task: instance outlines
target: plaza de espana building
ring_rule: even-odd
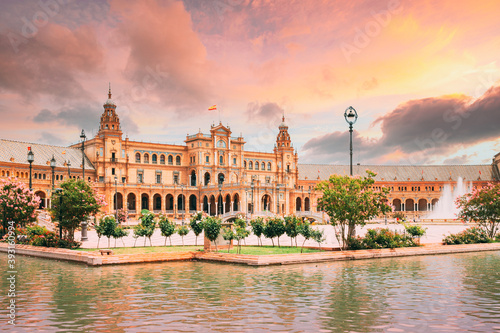
[[[325,216],[318,208],[317,203],[321,193],[315,190],[316,184],[334,174],[349,175],[349,165],[299,164],[299,157],[292,143],[284,117],[278,128],[274,150],[270,152],[245,151],[245,139],[241,136],[234,136],[229,127],[221,124],[214,125],[205,133],[200,132],[186,137],[183,145],[141,142],[124,139],[117,109],[109,91],[100,120],[99,129],[95,137],[85,139],[82,131],[83,142],[67,147],[22,142],[0,139],[0,179],[15,178],[28,184],[30,169],[27,157],[29,148],[33,152],[32,175],[33,191],[42,199],[40,208],[49,207],[52,188],[68,178],[84,178],[101,193],[105,194],[108,205],[103,208],[103,213],[115,213],[115,208],[127,210],[130,218],[137,218],[142,208],[158,213],[162,212],[173,218],[186,221],[193,213],[202,210],[211,215],[230,217],[239,213],[254,216],[293,214],[320,218]],[[422,218],[431,211],[439,199],[445,186],[455,186],[460,176],[468,186],[480,186],[500,180],[499,170],[500,154],[497,154],[490,165],[439,165],[425,166],[353,165],[353,174],[366,175],[365,170],[370,169],[376,173],[374,189],[378,190],[385,185],[390,188],[389,203],[410,218]]]

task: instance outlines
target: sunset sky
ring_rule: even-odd
[[[500,36],[500,1],[350,1],[288,0],[270,1],[246,0],[124,1],[12,0],[0,2],[0,138],[65,146],[77,142],[82,127],[90,137],[96,133],[110,82],[124,134],[132,140],[182,144],[187,133],[209,132],[211,124],[219,122],[219,113],[207,111],[212,104],[218,106],[222,123],[230,126],[234,136],[244,135],[247,150],[272,151],[283,112],[301,163],[349,164],[349,132],[343,113],[348,106],[353,106],[360,115],[353,132],[354,162],[364,164],[487,164],[500,149]]]

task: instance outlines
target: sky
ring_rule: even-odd
[[[353,162],[364,164],[416,165],[425,164],[488,164],[500,150],[500,70],[498,61],[500,52],[500,1],[472,1],[424,0],[420,1],[220,0],[205,1],[193,0],[96,1],[52,0],[21,1],[7,0],[0,3],[0,138],[65,146],[78,142],[82,128],[90,138],[96,134],[110,83],[124,135],[135,141],[183,144],[187,134],[209,133],[211,125],[221,122],[246,140],[245,150],[272,152],[283,113],[300,163],[349,164],[349,128],[343,113],[351,105],[359,116],[353,127]],[[218,111],[207,111],[211,105],[217,105]]]

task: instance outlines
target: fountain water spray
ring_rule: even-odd
[[[455,202],[457,198],[464,195],[472,190],[472,182],[466,183],[463,180],[460,176],[457,181],[456,185],[453,192],[449,183],[445,185],[441,196],[437,204],[434,206],[433,211],[428,214],[425,218],[428,219],[456,219],[459,212],[459,210],[456,206]]]

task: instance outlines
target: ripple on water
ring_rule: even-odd
[[[232,332],[236,331],[275,332],[385,331],[389,332],[428,331],[445,332],[473,330],[479,332],[492,332],[500,328],[500,252],[384,259],[380,260],[329,263],[310,265],[264,267],[260,268],[190,262],[101,267],[92,267],[25,257],[18,257],[17,301],[19,305],[17,328],[29,330],[35,328],[41,331],[177,331]],[[0,290],[7,290],[6,276],[2,276]],[[6,260],[0,260],[2,272],[6,271]],[[0,299],[4,306],[9,300],[3,293]],[[0,316],[5,316],[7,312],[5,306],[0,309]],[[8,327],[0,326],[0,331],[9,331]]]

